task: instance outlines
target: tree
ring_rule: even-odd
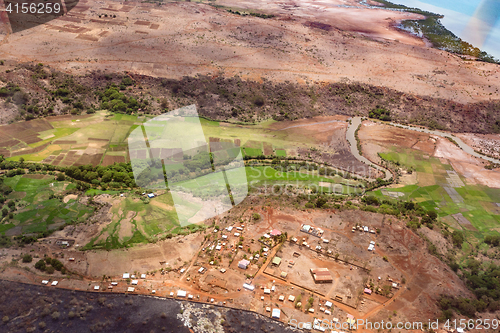
[[[430,218],[434,221],[436,220],[438,215],[437,214],[435,211],[428,211],[427,213]]]
[[[45,261],[42,259],[41,259],[35,264],[35,268],[39,270],[44,271],[46,267]]]
[[[374,196],[370,196],[372,195],[368,196],[367,196],[362,199],[367,205],[374,205],[378,206],[380,203],[378,199]]]
[[[28,263],[32,262],[33,259],[31,255],[27,254],[25,254],[22,258],[22,262],[24,263]]]
[[[3,217],[7,216],[9,212],[7,208],[5,206],[2,210],[2,217]]]
[[[316,207],[321,208],[327,203],[327,199],[326,199],[323,197],[318,197],[316,201]]]
[[[64,181],[65,179],[65,177],[63,173],[59,173],[56,178],[57,181]]]
[[[452,235],[452,241],[454,245],[455,246],[461,248],[462,245],[465,240],[464,236],[462,231],[456,230],[458,231],[454,231]]]

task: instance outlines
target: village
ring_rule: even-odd
[[[191,261],[176,266],[161,260],[159,269],[143,271],[127,271],[118,276],[103,276],[101,280],[77,281],[62,277],[42,278],[39,283],[50,287],[81,289],[93,292],[119,293],[151,295],[249,310],[285,323],[298,322],[310,323],[311,327],[320,331],[326,331],[325,321],[336,324],[345,331],[352,329],[357,318],[390,301],[404,286],[405,277],[387,262],[387,258],[378,248],[383,221],[374,219],[369,225],[341,222],[334,213],[328,213],[321,218],[313,217],[305,224],[288,216],[265,218],[265,211],[245,213],[237,224],[225,219],[207,231],[198,252]],[[54,243],[62,251],[67,251],[65,265],[70,270],[84,260],[80,254],[68,258],[74,250],[68,242],[59,240]]]

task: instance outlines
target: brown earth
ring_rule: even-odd
[[[393,28],[394,24],[401,20],[423,18],[415,14],[366,7],[357,1],[334,1],[318,4],[312,1],[298,2],[219,0],[214,4],[237,8],[257,9],[278,16],[267,20],[249,16],[243,17],[200,3],[168,3],[160,7],[150,4],[131,3],[127,12],[116,11],[117,18],[102,20],[90,9],[96,6],[95,1],[88,1],[88,5],[79,12],[81,22],[77,25],[68,25],[65,17],[20,33],[6,36],[0,48],[0,56],[4,59],[19,61],[42,61],[61,70],[81,74],[94,70],[121,71],[125,70],[140,74],[172,78],[222,72],[228,76],[239,75],[245,78],[256,79],[264,78],[281,82],[288,80],[295,82],[316,81],[337,82],[348,81],[379,85],[402,91],[465,102],[490,100],[489,92],[498,93],[499,66],[491,64],[468,62],[442,51],[428,48],[423,41]],[[136,34],[137,21],[155,23],[160,27],[148,31],[148,35]],[[76,38],[82,28],[87,30],[83,38]],[[54,28],[59,30],[57,40],[53,38]],[[436,69],[445,69],[444,74],[436,74]],[[340,6],[346,4],[358,7],[348,8]],[[100,35],[105,31],[110,32],[105,36]],[[104,1],[105,6],[114,2]]]
[[[498,97],[500,65],[463,60],[446,52],[426,47],[424,42],[392,28],[393,24],[401,19],[418,18],[418,15],[380,9],[368,8],[354,0],[324,3],[302,2],[265,2],[251,3],[238,0],[222,0],[215,3],[238,8],[257,7],[264,12],[278,15],[271,19],[235,15],[206,4],[175,2],[162,5],[130,3],[126,12],[119,10],[116,18],[101,20],[90,9],[95,4],[92,0],[78,11],[78,25],[66,23],[68,18],[75,19],[74,14],[52,21],[51,26],[88,29],[87,35],[96,37],[98,41],[75,38],[78,32],[66,31],[57,32],[57,40],[53,38],[54,30],[43,26],[6,36],[0,47],[0,57],[7,60],[6,68],[12,70],[21,62],[44,62],[49,72],[55,69],[73,74],[86,75],[100,70],[101,75],[81,79],[91,88],[109,83],[101,74],[126,71],[139,83],[152,88],[160,83],[143,75],[172,79],[165,81],[161,88],[150,90],[154,97],[167,97],[171,106],[175,107],[195,102],[203,115],[218,119],[256,120],[272,116],[278,119],[293,119],[325,114],[365,114],[377,105],[383,105],[392,111],[394,119],[449,128],[459,131],[491,133],[499,116]],[[29,69],[18,69],[8,73],[2,73],[3,79],[26,86],[26,90],[43,96],[52,83],[47,80],[33,80]],[[137,21],[158,23],[158,29],[149,30],[149,35],[135,34]],[[238,88],[234,76],[255,81]],[[258,95],[264,97],[265,106],[257,107],[251,102]],[[59,112],[67,106],[58,100],[54,109]],[[93,103],[93,94],[85,94],[85,103]],[[150,108],[160,110],[155,101]],[[346,3],[357,8],[343,8]]]
[[[380,162],[379,152],[383,152],[390,151],[391,148],[396,147],[419,150],[430,156],[440,158],[441,162],[447,164],[451,164],[454,170],[466,178],[469,184],[479,184],[500,189],[500,169],[489,170],[484,168],[488,163],[481,159],[468,154],[448,140],[437,136],[404,129],[379,123],[375,123],[370,121],[364,121],[358,134],[361,143],[363,155],[375,162]],[[470,139],[465,143],[474,143],[479,147],[494,147],[496,135],[483,135],[463,134],[459,137]],[[435,181],[431,174],[419,173],[418,177],[418,181],[421,186],[434,185]]]

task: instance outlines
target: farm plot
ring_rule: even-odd
[[[23,141],[15,141],[22,146],[14,147],[13,138],[7,137],[10,141],[5,141],[10,144],[8,156],[12,155],[11,160],[18,160],[22,157],[27,161],[39,162],[44,161],[57,165],[67,166],[88,164],[97,165],[101,164],[108,165],[118,162],[125,162],[127,146],[126,140],[130,132],[135,126],[138,117],[120,114],[111,116],[103,110],[93,115],[79,116],[59,116],[46,118],[47,124],[39,124],[29,129],[31,132],[40,129],[36,134],[38,140],[30,144]],[[24,152],[10,152],[10,150],[28,147],[27,143],[31,149]]]
[[[155,240],[163,239],[168,233],[173,234],[186,232],[179,228],[178,218],[170,194],[166,194],[155,197],[150,201],[144,201],[133,195],[113,202],[113,206],[110,212],[111,222],[102,229],[100,233],[84,246],[85,249],[99,248],[108,249],[125,248],[133,244],[144,243],[148,243]]]
[[[12,228],[16,227],[14,234],[29,233],[41,233],[80,219],[84,219],[92,214],[94,209],[81,204],[75,200],[70,200],[65,203],[60,200],[52,195],[62,194],[72,184],[68,182],[61,182],[55,181],[53,176],[33,175],[24,175],[5,179],[5,184],[10,186],[14,190],[8,197],[20,199],[18,203],[18,210],[15,212],[11,221]]]
[[[442,163],[440,159],[429,156],[421,152],[398,148],[394,148],[391,152],[379,154],[384,158],[408,167],[415,166],[417,174],[417,184],[375,191],[371,193],[381,199],[387,199],[395,196],[390,194],[397,193],[398,200],[412,200],[418,203],[427,210],[435,210],[444,221],[458,221],[454,216],[459,216],[459,223],[453,222],[450,226],[455,229],[461,229],[472,234],[475,229],[481,232],[473,234],[481,239],[487,234],[497,234],[500,229],[500,214],[496,209],[492,209],[493,205],[500,199],[500,189],[490,188],[483,185],[467,185],[467,179],[455,173],[451,165]]]
[[[321,187],[327,192],[334,191],[338,193],[342,192],[343,194],[356,193],[359,187],[363,186],[361,181],[348,180],[349,182],[345,179],[337,175],[333,177],[329,177],[321,176],[316,173],[312,173],[295,171],[284,172],[280,170],[276,170],[269,166],[257,166],[253,167],[247,167],[247,179],[251,186],[272,185],[286,185],[291,184],[303,187],[304,186],[320,188]]]

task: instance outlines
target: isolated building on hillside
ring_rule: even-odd
[[[311,268],[310,271],[315,283],[332,283],[333,279],[328,269],[326,268]]]

